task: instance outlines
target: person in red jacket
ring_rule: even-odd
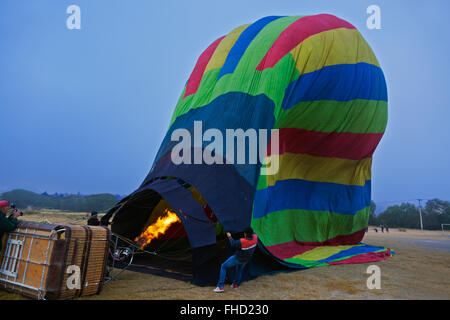
[[[14,210],[13,214],[8,218],[6,216],[7,212],[12,208],[9,202],[5,200],[1,200],[3,201],[0,201],[0,250],[1,252],[2,244],[2,239],[5,232],[7,232],[11,231],[15,229],[18,223],[17,219],[20,215],[20,211],[18,210]]]
[[[238,240],[234,240],[228,232],[227,236],[230,242],[231,247],[233,247],[237,249],[235,253],[222,264],[221,267],[219,279],[217,286],[214,290],[214,292],[224,292],[224,285],[227,269],[235,267],[235,277],[233,281],[231,286],[236,289],[239,285],[241,280],[243,270],[245,266],[250,260],[252,257],[257,244],[258,239],[257,235],[253,232],[252,228],[248,227],[244,232],[244,237]]]

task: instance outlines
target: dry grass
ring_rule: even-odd
[[[375,233],[371,228],[363,241],[368,244],[389,247],[397,254],[387,260],[374,263],[381,268],[381,289],[369,290],[365,284],[369,275],[365,272],[370,264],[339,265],[330,267],[319,267],[301,271],[264,276],[242,284],[237,290],[226,287],[224,293],[212,293],[212,287],[198,287],[186,282],[159,276],[126,271],[115,280],[105,286],[101,295],[85,297],[81,299],[189,299],[197,300],[226,299],[234,300],[245,299],[283,299],[438,299],[450,299],[450,251],[425,248],[414,242],[401,239],[422,239],[447,241],[450,247],[450,238],[444,236],[438,231],[407,230],[403,232],[392,228],[389,233]],[[54,223],[85,223],[84,213],[70,213],[42,212],[38,214],[27,216],[26,220],[35,221],[47,219]],[[0,291],[0,299],[24,299],[20,296]]]
[[[79,224],[86,224],[88,217],[88,213],[74,212],[62,212],[57,210],[47,209],[41,209],[38,211],[24,211],[24,215],[21,219],[33,222],[47,223],[56,224],[72,223]]]

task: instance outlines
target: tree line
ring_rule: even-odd
[[[372,200],[369,221],[369,225],[375,226],[382,225],[387,226],[390,228],[409,228],[420,229],[420,211],[418,206],[408,202],[397,205],[390,206],[384,211],[378,215],[375,214],[376,207],[376,203]],[[436,230],[441,229],[441,224],[450,223],[450,202],[438,199],[427,200],[426,205],[421,208],[423,228],[430,230]]]
[[[77,212],[89,212],[94,210],[100,212],[105,212],[117,203],[117,197],[111,194],[81,195],[66,195],[63,197],[59,197],[46,194],[39,194],[25,190],[18,189],[0,194],[0,200],[7,200],[15,203],[17,207],[24,209],[28,207],[53,209]],[[380,214],[376,215],[376,203],[371,201],[369,220],[369,225],[374,226],[384,225],[390,228],[413,228],[420,229],[420,216],[419,207],[411,203],[403,203],[399,205],[390,206]],[[424,207],[421,208],[422,214],[422,220],[424,229],[435,230],[441,229],[441,224],[446,223],[450,223],[450,202],[438,199],[433,199],[427,201]]]
[[[57,197],[46,194],[40,194],[25,190],[17,189],[0,194],[0,200],[7,200],[14,203],[19,208],[25,209],[29,207],[36,208],[42,208],[78,212],[88,212],[93,211],[102,212],[106,211],[117,203],[117,198],[112,194],[78,195],[69,195],[62,197]]]

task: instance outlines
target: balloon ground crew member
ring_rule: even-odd
[[[18,223],[17,219],[20,215],[20,211],[18,210],[14,210],[13,214],[8,218],[6,216],[7,212],[12,208],[11,204],[7,201],[6,200],[2,200],[1,202],[0,200],[0,250],[1,252],[2,244],[2,239],[5,232],[7,232],[11,231],[15,229]]]
[[[239,286],[241,279],[243,270],[248,261],[252,258],[258,240],[257,236],[250,227],[244,230],[244,238],[240,238],[239,240],[234,240],[228,232],[227,236],[230,242],[231,247],[233,247],[237,249],[235,253],[222,264],[221,267],[219,279],[217,286],[214,290],[214,292],[224,292],[224,285],[226,274],[228,269],[235,267],[235,275],[231,287],[235,289]]]
[[[87,224],[91,226],[98,226],[100,225],[100,221],[97,216],[98,213],[96,211],[92,211],[91,213],[91,217],[88,219]]]

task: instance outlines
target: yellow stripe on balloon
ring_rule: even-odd
[[[267,182],[267,186],[273,186],[278,180],[299,179],[318,182],[338,183],[336,184],[364,186],[367,180],[371,180],[371,168],[372,158],[366,158],[359,160],[354,160],[313,156],[304,154],[285,153],[281,155],[270,155],[268,158],[271,164],[276,163],[274,157],[278,157],[279,164],[277,173],[272,175],[266,175]]]
[[[315,71],[327,66],[342,64],[354,64],[363,62],[379,66],[378,61],[367,43],[360,34],[358,30],[354,29],[339,28],[332,30],[321,32],[306,39],[296,47],[290,51],[296,64],[296,69],[302,74]]]
[[[220,43],[217,47],[214,53],[206,67],[204,73],[214,69],[221,68],[225,62],[226,59],[229,52],[241,34],[250,24],[246,24],[239,27],[230,32]]]
[[[358,246],[363,246],[363,244],[358,244],[360,245],[351,245],[329,246],[320,246],[315,248],[311,250],[298,255],[296,255],[289,259],[298,259],[312,261],[317,261],[325,259],[344,250],[345,250]]]
[[[207,204],[206,200],[203,197],[197,189],[192,186],[188,187],[188,189],[189,190],[190,190],[192,194],[192,196],[198,203],[202,205],[202,206]]]

